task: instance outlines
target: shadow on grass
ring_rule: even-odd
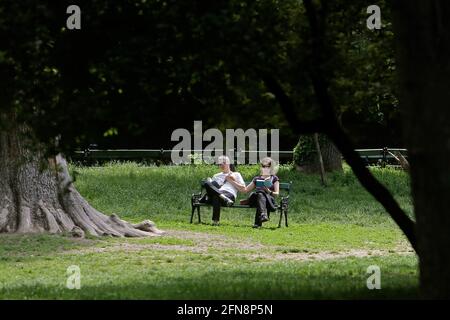
[[[298,276],[295,272],[277,271],[254,271],[234,270],[232,271],[220,271],[183,277],[169,276],[161,277],[156,281],[147,278],[143,275],[139,278],[114,279],[118,284],[104,280],[96,284],[82,284],[81,290],[68,290],[64,286],[48,285],[18,285],[11,288],[4,288],[0,290],[0,297],[8,299],[136,299],[198,299],[202,300],[211,299],[285,299],[289,300],[297,299],[418,299],[417,285],[406,275],[390,278],[385,287],[380,290],[367,290],[364,277],[354,276],[344,276],[338,273],[326,272],[319,275],[302,274]]]

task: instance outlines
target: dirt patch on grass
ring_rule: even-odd
[[[251,260],[264,261],[314,261],[354,257],[361,258],[365,257],[382,256],[393,254],[408,255],[413,255],[415,251],[405,242],[400,243],[396,248],[388,250],[366,249],[356,249],[337,251],[318,251],[309,252],[302,250],[287,250],[279,246],[266,245],[255,241],[203,232],[198,232],[174,230],[167,230],[164,238],[170,238],[183,241],[187,240],[192,244],[188,245],[181,244],[149,243],[138,243],[135,238],[132,243],[128,239],[118,242],[109,242],[105,241],[101,246],[95,246],[66,251],[65,254],[76,254],[99,253],[122,252],[163,251],[177,252],[175,251],[218,256],[238,257]],[[141,241],[148,241],[144,239]]]
[[[232,238],[228,236],[223,235],[211,234],[204,232],[196,232],[173,230],[167,230],[167,236],[176,238],[181,239],[193,240],[197,246],[220,250],[223,249],[256,250],[261,249],[267,249],[268,246],[255,241],[251,241],[243,239],[237,238]]]
[[[362,258],[367,257],[384,256],[392,254],[403,255],[412,255],[415,253],[408,251],[378,250],[369,250],[353,249],[355,250],[350,250],[338,252],[330,251],[326,251],[314,253],[293,253],[271,254],[264,253],[252,254],[248,256],[251,258],[257,260],[263,259],[274,260],[286,260],[309,261],[316,261],[325,260],[346,258],[351,257]]]
[[[125,242],[120,244],[111,244],[107,246],[103,246],[93,247],[71,250],[64,252],[64,254],[79,254],[100,253],[123,252],[138,252],[150,250],[175,251],[187,251],[191,252],[202,253],[207,251],[207,249],[199,247],[194,246],[174,245],[169,245],[154,243],[156,244],[143,244],[129,243]]]
[[[172,238],[180,240],[187,240],[193,243],[190,245],[151,243],[136,243],[134,238],[132,242],[126,242],[130,239],[124,239],[123,242],[117,242],[111,243],[106,241],[100,245],[72,250],[64,252],[67,254],[74,254],[97,253],[120,251],[135,252],[146,250],[165,250],[186,251],[196,253],[208,253],[210,250],[219,251],[231,249],[240,250],[246,250],[250,251],[257,250],[264,250],[269,247],[259,243],[238,239],[234,239],[226,236],[199,232],[182,231],[174,230],[167,230],[164,236],[166,238]],[[158,241],[157,237],[154,241]]]

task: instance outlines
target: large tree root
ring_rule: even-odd
[[[83,198],[75,188],[68,173],[67,164],[63,157],[57,156],[49,168],[40,170],[38,160],[28,160],[24,163],[19,164],[14,162],[10,155],[6,153],[7,149],[3,149],[1,154],[0,163],[3,167],[0,172],[0,200],[0,232],[15,233],[67,233],[77,237],[83,237],[87,234],[95,236],[134,237],[158,236],[164,233],[156,227],[152,221],[148,220],[133,225],[121,219],[115,214],[108,216],[96,210]]]

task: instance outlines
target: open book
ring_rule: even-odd
[[[264,179],[256,179],[255,184],[257,188],[268,187],[266,188],[271,188],[273,184],[272,183],[270,176],[269,178],[262,180]]]

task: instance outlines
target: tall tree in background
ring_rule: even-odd
[[[108,234],[120,236],[150,235],[154,227],[149,223],[133,226],[114,216],[108,217],[96,211],[81,197],[72,185],[64,159],[56,154],[82,145],[94,137],[118,130],[141,131],[145,126],[160,125],[162,119],[170,119],[175,126],[186,116],[200,112],[203,118],[224,120],[221,125],[237,124],[241,120],[251,124],[263,119],[265,124],[295,128],[300,133],[325,132],[342,153],[364,187],[383,205],[415,247],[415,224],[404,212],[387,189],[374,178],[354,150],[350,139],[340,125],[342,109],[360,107],[364,114],[374,95],[364,95],[364,84],[372,82],[371,77],[354,76],[358,81],[348,81],[352,68],[339,69],[348,45],[336,46],[332,40],[334,36],[346,44],[347,34],[335,34],[334,30],[347,30],[340,23],[361,19],[364,24],[365,1],[346,7],[341,0],[319,7],[320,1],[276,1],[143,1],[121,0],[111,4],[104,0],[80,2],[87,15],[80,33],[69,33],[61,27],[65,24],[65,1],[36,3],[31,0],[20,2],[5,0],[0,3],[0,68],[8,84],[0,88],[1,115],[0,120],[0,232],[57,232],[79,230],[97,235]],[[422,223],[423,247],[418,255],[425,254],[423,281],[439,282],[433,272],[446,272],[433,266],[435,261],[446,263],[443,245],[449,239],[440,232],[449,220],[438,222],[444,209],[439,203],[448,182],[436,177],[437,171],[445,177],[446,153],[439,158],[427,158],[431,143],[422,140],[416,151],[413,193],[417,206],[418,223]],[[423,106],[424,97],[436,93],[429,101],[436,108],[443,105],[446,95],[442,92],[448,67],[438,50],[448,54],[448,44],[437,41],[429,55],[433,60],[422,59],[421,51],[400,55],[406,62],[403,88],[414,91],[409,98],[434,135],[433,145],[443,145],[447,138],[445,109],[437,123],[432,123],[436,114],[430,115]],[[440,34],[442,39],[448,41],[448,22],[430,22],[436,11],[426,4],[421,16],[434,28],[425,28],[418,43],[426,48],[428,31]],[[421,76],[437,87],[432,88],[421,80],[415,83],[409,72],[411,65],[418,61],[430,63],[430,70],[420,67]],[[420,123],[421,116],[411,115],[411,146],[414,150],[414,139],[425,139],[414,130],[428,128]],[[425,204],[428,190],[435,190],[435,208],[443,210],[430,216]],[[414,49],[412,38],[399,28],[402,41]],[[441,189],[433,188],[427,167],[432,169]],[[374,108],[390,104],[389,98],[381,94]],[[398,18],[400,26],[422,27]],[[359,73],[364,74],[364,68],[375,66],[361,61]],[[448,11],[448,6],[440,2],[431,2]],[[363,52],[372,46],[358,45]],[[410,17],[417,13],[408,5]],[[332,25],[324,28],[324,17]],[[302,106],[300,113],[292,106]],[[442,297],[447,292],[442,284]],[[388,60],[383,68],[393,64]],[[360,92],[349,99],[353,92]],[[305,11],[303,4],[311,9]],[[338,48],[344,52],[336,54]]]
[[[317,142],[315,135],[301,135],[298,142],[293,151],[293,160],[298,170],[309,173],[321,173],[322,165],[325,172],[341,171],[343,170],[342,163],[342,155],[329,138],[325,135],[321,134],[317,134]],[[317,145],[319,145],[321,152],[320,157],[317,151]],[[320,159],[321,156],[322,162]]]
[[[329,93],[334,102],[334,109],[337,119],[356,147],[361,147],[362,140],[380,147],[387,143],[386,135],[396,135],[389,132],[389,128],[398,127],[400,117],[396,89],[394,47],[394,35],[392,31],[391,15],[390,10],[385,1],[377,1],[383,12],[383,30],[369,30],[366,25],[367,11],[367,1],[354,1],[349,5],[341,1],[330,1],[326,6],[326,32],[322,35],[329,51],[327,61],[322,68],[325,76],[329,83]],[[305,170],[318,172],[319,165],[312,143],[313,139],[312,135],[302,135],[295,149],[295,163]],[[322,134],[320,140],[324,155],[324,163],[327,171],[342,170],[340,153],[327,136]],[[297,18],[303,26],[303,30],[308,30],[308,26],[303,24],[308,20],[304,12]],[[316,102],[294,98],[295,102],[305,107]],[[304,73],[309,71],[309,63],[302,63]],[[305,86],[297,88],[304,95]],[[302,38],[310,38],[310,34],[302,34]],[[287,92],[292,96],[292,92]]]
[[[126,132],[131,136],[151,127],[156,135],[161,128],[168,130],[178,128],[189,119],[220,119],[216,124],[232,127],[240,120],[255,124],[253,111],[259,111],[258,123],[266,127],[282,127],[282,116],[267,93],[261,80],[251,76],[253,65],[275,64],[285,58],[286,44],[284,33],[292,34],[286,21],[290,8],[295,7],[295,1],[280,2],[273,0],[250,3],[243,1],[188,2],[119,0],[114,2],[103,0],[79,1],[78,5],[82,8],[82,29],[70,31],[65,28],[69,1],[21,1],[5,0],[0,3],[0,67],[5,85],[1,87],[0,148],[0,232],[84,232],[95,235],[144,236],[157,231],[150,222],[132,226],[113,215],[108,217],[92,208],[74,188],[64,159],[60,154],[84,146],[92,139]],[[260,109],[272,104],[272,111],[266,116]]]
[[[0,36],[2,44],[0,48],[0,68],[4,80],[0,90],[1,103],[0,116],[0,232],[21,233],[46,232],[55,233],[71,233],[76,236],[82,236],[86,233],[96,236],[104,235],[119,236],[152,236],[160,233],[152,222],[148,220],[136,225],[125,222],[116,215],[107,216],[99,212],[87,203],[74,187],[68,171],[67,164],[62,155],[54,155],[61,137],[55,129],[65,126],[63,122],[55,123],[61,120],[58,116],[64,114],[58,101],[66,88],[59,83],[58,71],[54,66],[51,52],[55,42],[51,35],[54,25],[46,23],[52,12],[49,6],[37,5],[32,1],[18,3],[14,1],[3,1],[0,5]],[[48,129],[47,140],[35,135],[44,127]],[[76,99],[75,89],[71,98]]]
[[[388,189],[376,179],[355,150],[351,139],[341,126],[338,115],[338,105],[332,91],[332,84],[334,77],[334,63],[338,61],[333,46],[327,40],[332,13],[339,13],[348,8],[340,2],[335,2],[304,0],[303,3],[309,25],[307,29],[310,34],[310,51],[308,68],[306,73],[312,84],[317,106],[314,118],[302,119],[300,115],[309,109],[309,105],[300,104],[287,93],[290,92],[284,88],[291,88],[279,82],[274,75],[266,72],[262,75],[268,88],[276,97],[291,127],[300,134],[319,132],[325,133],[341,152],[360,182],[383,206],[405,235],[413,247],[417,250],[417,240],[415,230],[415,223],[401,207]],[[353,2],[350,8],[354,9]]]
[[[450,53],[450,2],[445,0],[420,1],[416,0],[398,0],[393,2],[395,31],[397,39],[398,60],[401,90],[400,100],[404,118],[405,137],[407,138],[408,158],[410,166],[412,193],[417,224],[418,252],[420,260],[420,280],[422,292],[426,298],[450,298],[450,196]]]

